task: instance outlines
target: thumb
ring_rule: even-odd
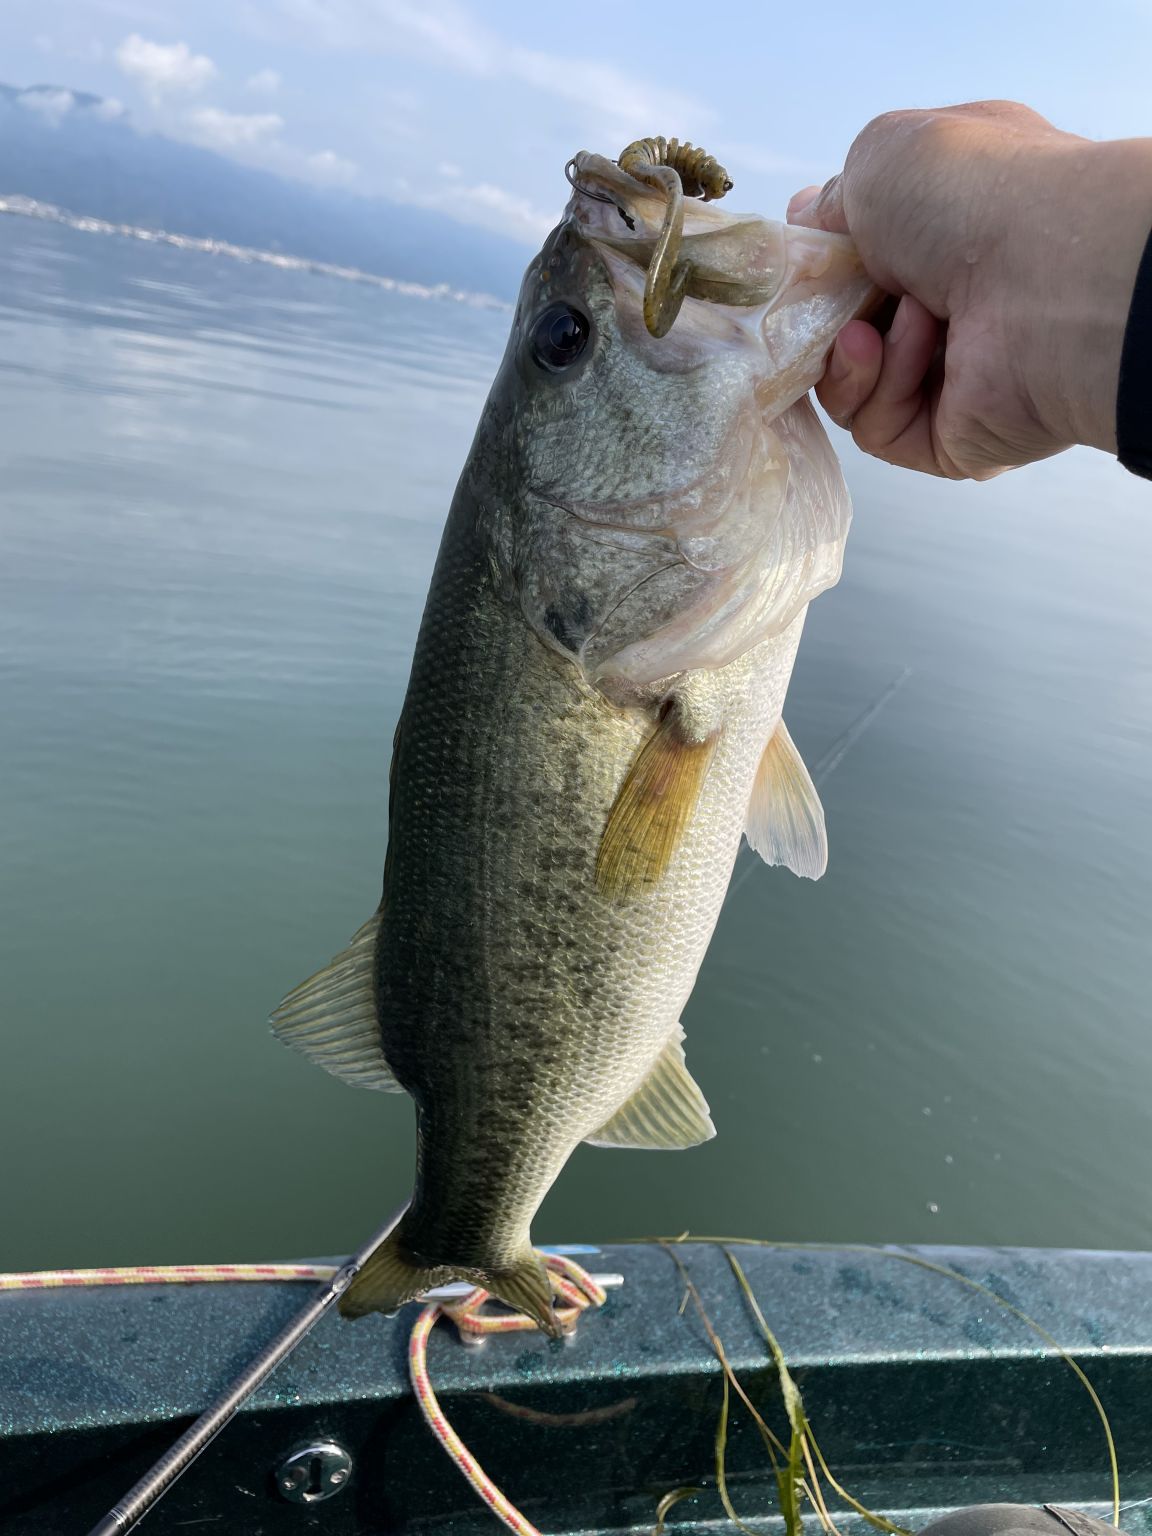
[[[808,187],[795,194],[788,204],[787,219],[789,224],[837,233],[848,234],[848,228],[843,209],[842,176],[836,175],[824,184],[823,188]]]

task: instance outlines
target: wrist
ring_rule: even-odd
[[[1152,226],[1152,138],[1101,143],[1074,141],[1053,158],[1043,190],[1024,211],[1024,236],[1015,242],[1015,277],[1006,292],[1019,294],[1020,304],[1013,328],[1017,339],[1020,375],[1038,420],[1058,443],[1080,443],[1115,453],[1116,394],[1124,332],[1140,260]]]

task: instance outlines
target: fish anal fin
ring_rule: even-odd
[[[824,812],[812,779],[782,719],[762,755],[750,800],[745,832],[750,845],[769,865],[783,864],[799,876],[815,879],[822,877],[827,867],[828,851]]]
[[[387,1064],[381,1044],[374,983],[375,945],[380,919],[379,912],[356,932],[348,947],[325,966],[290,992],[272,1015],[272,1030],[276,1037],[343,1081],[383,1091],[403,1091]]]
[[[619,789],[608,818],[597,855],[596,882],[601,894],[620,901],[658,883],[666,872],[694,811],[717,744],[718,733],[694,741],[685,735],[677,709],[673,705],[641,749]]]
[[[695,1146],[714,1137],[716,1133],[706,1100],[687,1069],[683,1047],[684,1031],[678,1027],[641,1085],[607,1123],[586,1139],[590,1145],[607,1147],[672,1150]]]

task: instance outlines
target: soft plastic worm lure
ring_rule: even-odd
[[[733,185],[724,168],[700,147],[659,136],[634,141],[621,152],[617,163],[622,171],[664,192],[667,202],[665,217],[647,273],[643,309],[646,327],[655,338],[666,335],[678,315],[686,290],[689,274],[687,265],[679,261],[684,219],[683,196],[699,197],[705,201],[721,198]]]

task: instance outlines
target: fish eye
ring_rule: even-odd
[[[588,317],[567,303],[557,302],[545,309],[534,322],[529,338],[531,354],[537,365],[549,372],[562,372],[576,362],[585,350],[591,334],[591,325]]]

